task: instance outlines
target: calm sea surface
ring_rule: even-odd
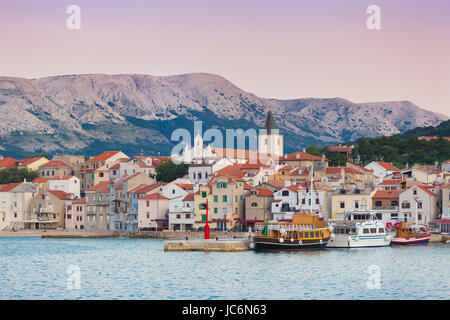
[[[305,299],[450,299],[450,283],[449,272],[450,244],[433,244],[418,246],[358,249],[327,249],[322,251],[261,253],[250,251],[237,253],[163,252],[163,240],[131,239],[74,239],[9,238],[0,237],[0,299]],[[80,289],[69,290],[67,286],[76,285],[79,278]],[[376,272],[368,274],[368,267]],[[78,267],[80,271],[78,278],[76,271]],[[380,280],[377,290],[376,279]]]

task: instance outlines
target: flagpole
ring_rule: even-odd
[[[312,199],[313,189],[313,166],[311,166],[311,177],[310,194],[310,210],[311,214],[313,212],[312,207],[312,203],[313,203]]]

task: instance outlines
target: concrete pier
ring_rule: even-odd
[[[246,251],[253,249],[250,247],[251,239],[247,238],[248,239],[212,239],[206,240],[202,239],[194,240],[196,239],[188,240],[168,240],[164,241],[164,251],[205,251],[228,252]]]

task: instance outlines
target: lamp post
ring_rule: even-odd
[[[210,237],[210,230],[208,222],[208,211],[209,207],[208,202],[208,198],[206,201],[206,223],[204,233],[205,233],[204,235],[204,239],[209,239]]]

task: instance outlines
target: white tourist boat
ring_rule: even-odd
[[[371,247],[379,247],[390,246],[392,239],[392,235],[389,234],[382,222],[377,220],[375,211],[347,211],[344,216],[344,220],[332,222],[334,237],[330,238],[327,245],[328,248],[348,248]]]

